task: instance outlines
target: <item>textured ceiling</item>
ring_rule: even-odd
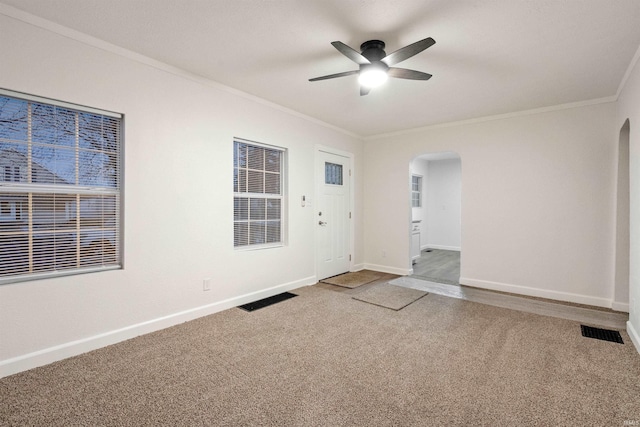
[[[313,117],[361,136],[367,136],[442,123],[614,96],[640,43],[640,0],[628,0],[315,0],[0,0],[5,4]],[[397,66],[433,73],[429,81],[390,80],[384,87],[373,90],[368,96],[359,97],[356,76],[310,83],[309,78],[358,68],[329,44],[337,39],[356,49],[366,40],[379,39],[387,43],[387,54],[425,37],[433,37],[437,44]]]

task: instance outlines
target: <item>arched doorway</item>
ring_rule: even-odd
[[[461,189],[462,185],[461,158],[456,152],[440,152],[421,155],[413,159],[410,165],[411,179],[411,206],[412,218],[410,235],[411,257],[413,272],[412,277],[445,284],[459,284],[461,255]]]
[[[615,282],[612,309],[622,311],[629,311],[630,235],[630,166],[629,147],[630,123],[627,119],[621,129],[619,137],[617,186],[616,227],[616,247],[615,270]]]

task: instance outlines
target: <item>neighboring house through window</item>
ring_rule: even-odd
[[[283,244],[284,226],[283,216],[284,206],[284,174],[285,152],[283,148],[275,147],[238,139],[234,139],[234,248],[279,246]]]
[[[26,167],[22,166],[10,165],[4,165],[4,181],[11,182],[25,182],[26,180],[27,172]]]
[[[122,117],[117,114],[7,91],[0,89],[0,284],[30,279],[116,268],[121,264],[120,212],[121,200],[121,184],[120,180]]]

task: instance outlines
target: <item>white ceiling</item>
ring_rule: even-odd
[[[8,5],[302,113],[361,136],[367,136],[449,122],[615,96],[622,79],[640,44],[640,0],[244,0],[0,0]],[[308,83],[311,77],[357,69],[356,65],[333,48],[330,43],[339,40],[356,49],[366,40],[379,39],[387,43],[387,54],[428,36],[437,40],[433,47],[397,65],[434,74],[428,82],[394,79],[363,97],[359,96],[356,76]]]

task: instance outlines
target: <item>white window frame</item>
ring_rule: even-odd
[[[411,199],[412,207],[418,208],[422,208],[422,197],[423,177],[420,175],[412,174],[411,179]],[[417,183],[418,190],[414,190],[414,184]],[[417,199],[417,204],[415,203]]]
[[[234,171],[234,210],[233,215],[234,233],[234,250],[240,251],[275,248],[286,246],[287,230],[288,221],[287,216],[287,149],[282,147],[262,143],[241,138],[235,137],[233,141],[234,161],[233,167]],[[256,147],[268,150],[276,151],[280,153],[280,169],[279,173],[280,179],[279,186],[280,190],[280,194],[261,193],[251,192],[248,191],[249,185],[246,184],[247,191],[239,191],[235,186],[235,179],[239,174],[238,169],[250,170],[248,164],[246,168],[241,168],[236,161],[239,157],[237,152],[238,144]],[[247,223],[250,228],[251,222],[257,222],[261,220],[241,219],[237,219],[236,202],[238,198],[263,199],[275,199],[280,200],[280,232],[279,241],[266,243],[249,243],[251,232],[249,228],[247,232],[247,244],[238,245],[236,239],[236,223]],[[265,166],[261,170],[257,169],[250,169],[256,171],[266,172]],[[248,173],[246,179],[249,180]],[[267,222],[266,218],[263,222]]]
[[[115,262],[104,262],[104,258],[100,265],[82,266],[82,262],[86,260],[81,253],[81,242],[85,239],[92,239],[90,235],[95,228],[91,228],[87,231],[80,226],[81,219],[77,220],[77,229],[72,228],[78,246],[76,266],[57,270],[33,271],[31,267],[32,247],[29,243],[29,272],[5,276],[0,274],[0,285],[12,283],[110,270],[123,268],[123,197],[122,190],[123,186],[124,116],[118,113],[37,96],[0,88],[0,95],[27,102],[28,114],[31,114],[31,103],[60,107],[78,114],[88,113],[94,115],[117,119],[116,150],[111,152],[116,155],[116,187],[81,185],[77,182],[69,184],[39,183],[34,182],[36,170],[28,163],[25,173],[26,179],[22,180],[23,171],[20,170],[21,182],[0,181],[0,192],[7,194],[26,194],[29,202],[39,195],[66,195],[66,197],[75,197],[77,208],[77,214],[79,218],[83,197],[106,197],[115,199],[115,225],[106,227],[103,223],[97,231],[113,233],[115,244]],[[29,242],[35,233],[33,229],[33,218],[31,212],[31,204],[22,207],[21,215],[27,217]],[[27,144],[29,160],[31,156],[31,122],[29,117],[27,125],[29,130],[27,141],[18,141],[17,144]],[[78,168],[78,146],[76,141],[76,168]],[[17,141],[1,139],[2,142],[14,143]],[[17,212],[17,206],[12,212],[13,217]],[[102,233],[99,238],[103,242],[105,238]],[[78,128],[76,123],[76,134]]]

